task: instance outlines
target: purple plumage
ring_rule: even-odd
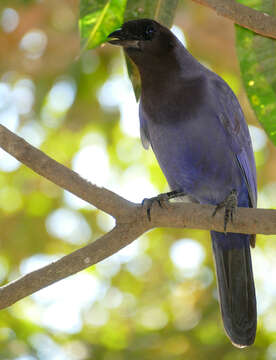
[[[121,29],[110,35],[113,39],[109,42],[124,46],[125,52],[137,65],[141,76],[142,88],[139,113],[142,142],[145,148],[151,146],[172,190],[183,192],[196,202],[216,205],[224,201],[233,189],[237,194],[238,207],[256,207],[257,196],[256,185],[256,171],[251,141],[242,110],[234,94],[227,84],[217,75],[200,64],[185,48],[170,31],[153,20],[142,19],[125,23]],[[250,251],[250,242],[254,247],[255,237],[251,235],[213,232],[211,234],[216,267],[221,310],[225,330],[234,345],[241,347],[254,343],[256,329],[256,303]]]

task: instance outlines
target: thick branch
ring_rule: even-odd
[[[132,226],[128,224],[125,224],[115,227],[112,231],[100,238],[96,241],[44,267],[30,273],[0,288],[0,309],[6,308],[21,299],[43,288],[80,271],[106,258],[115,253],[141,235],[146,230],[141,226]]]
[[[154,205],[151,215],[152,219],[150,224],[147,219],[146,212],[141,207],[137,207],[137,211],[140,215],[135,222],[129,223],[119,224],[110,232],[96,241],[42,268],[32,272],[0,288],[0,309],[6,308],[21,299],[35,292],[101,261],[113,254],[133,241],[149,229],[158,226],[188,228],[213,229],[223,232],[223,212],[212,218],[214,207],[209,205],[203,205],[183,203],[167,204],[166,210]],[[239,208],[235,220],[235,224],[229,224],[229,230],[242,233],[254,233],[259,229],[266,234],[276,233],[276,211],[274,210]]]
[[[139,205],[128,201],[108,190],[91,184],[79,177],[76,173],[60,164],[29,144],[25,141],[0,125],[0,146],[5,150],[39,174],[45,177],[56,184],[64,188],[115,217],[117,221],[117,225],[112,231],[93,243],[68,255],[45,267],[30,273],[0,288],[0,308],[4,308],[13,304],[17,301],[51,284],[86,268],[106,258],[131,242],[148,230],[157,227],[169,227],[192,228],[223,231],[223,211],[218,212],[217,216],[211,217],[215,207],[208,205],[203,205],[187,203],[169,203],[161,209],[157,204],[153,205],[151,212],[151,222],[147,220],[146,210]],[[276,210],[271,210],[239,208],[236,214],[234,224],[229,224],[228,231],[240,233],[249,233],[276,234]]]
[[[126,221],[127,217],[131,221],[133,213],[132,208],[133,204],[125,199],[116,194],[111,191],[104,188],[100,188],[84,179],[79,176],[78,174],[52,159],[41,151],[31,145],[24,140],[0,124],[0,147],[24,164],[40,175],[46,178],[62,188],[72,193],[103,211],[119,219],[124,218]],[[127,213],[123,212],[127,209]]]
[[[259,34],[267,37],[276,38],[276,18],[267,14],[253,9],[249,7],[243,5],[239,3],[234,0],[192,0],[202,5],[209,7],[214,10],[215,10],[218,15],[225,17],[231,20],[237,24],[249,29]]]
[[[155,227],[166,227],[189,228],[208,230],[214,230],[223,232],[224,214],[224,209],[220,210],[213,218],[214,207],[210,205],[201,205],[193,203],[172,203],[165,209],[155,206],[154,211],[152,211],[152,225]],[[276,210],[262,209],[238,208],[234,219],[234,223],[229,222],[227,226],[227,231],[236,233],[253,234],[264,234],[268,235],[272,234],[276,234]]]

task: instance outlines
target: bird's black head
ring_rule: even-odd
[[[164,53],[167,53],[175,44],[175,37],[168,29],[152,19],[140,19],[138,20],[129,21],[123,24],[122,28],[111,33],[108,37],[108,42],[112,44],[122,46],[130,57],[135,61],[135,59],[141,57],[141,55],[160,56]]]

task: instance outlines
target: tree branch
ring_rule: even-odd
[[[261,35],[266,37],[270,37],[276,39],[276,18],[260,11],[251,8],[246,6],[239,3],[234,0],[192,0],[200,4],[208,7],[216,11],[218,15],[225,17],[231,20],[237,24],[249,29]]]
[[[146,230],[141,226],[129,226],[129,224],[125,224],[116,227],[111,231],[94,242],[62,258],[28,274],[0,288],[0,309],[6,308],[21,299],[31,294],[56,282],[80,271],[108,257],[130,243],[142,234]]]
[[[82,270],[108,257],[133,241],[145,232],[155,227],[166,227],[193,228],[209,230],[223,231],[224,212],[220,211],[213,217],[214,206],[189,203],[167,203],[165,207],[161,208],[155,203],[151,211],[151,222],[148,221],[146,211],[141,205],[130,202],[107,189],[97,187],[83,179],[73,171],[60,164],[29,144],[21,138],[14,134],[0,124],[0,146],[13,156],[39,174],[56,184],[78,196],[102,210],[115,217],[117,223],[114,229],[96,241],[38,270],[32,272],[0,288],[0,309],[10,306],[19,300],[45,287]],[[268,234],[276,234],[276,210],[237,208],[234,224],[229,224],[227,231],[251,234],[257,233]]]
[[[57,185],[93,205],[99,209],[117,218],[131,221],[133,214],[133,204],[125,199],[116,194],[111,191],[104,188],[100,188],[93,184],[82,178],[76,173],[51,158],[38,149],[34,147],[18,136],[0,124],[0,146],[8,153],[40,175],[46,178]]]

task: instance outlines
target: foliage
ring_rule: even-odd
[[[215,359],[275,359],[275,236],[259,236],[253,258],[259,306],[259,325],[256,344],[248,350],[236,350],[225,337],[220,318],[208,232],[188,229],[156,229],[134,242],[130,247],[97,265],[23,300],[0,313],[0,359],[29,360],[37,359],[96,360],[150,359],[155,358],[167,360],[194,359],[207,359],[211,356]],[[118,49],[107,45],[85,52],[79,59],[79,37],[76,30],[79,12],[76,2],[50,0],[38,2],[32,1],[1,2],[0,45],[0,121],[44,152],[96,183],[137,202],[167,190],[166,182],[151,152],[143,150],[139,140],[137,105],[125,72],[123,59]],[[74,250],[104,234],[113,224],[111,218],[58,188],[1,152],[0,157],[0,279],[2,284]],[[232,26],[202,7],[188,3],[177,8],[177,23],[184,31],[188,48],[197,58],[226,79],[239,97],[252,131],[258,168],[260,207],[275,207],[275,150],[267,141],[265,134],[259,129],[245,97],[235,60]],[[126,13],[129,18],[137,15],[139,1],[128,2]],[[12,17],[16,27],[6,27],[6,14]],[[4,12],[11,7],[16,13]],[[157,3],[145,0],[144,5]],[[83,1],[82,16],[86,15]],[[16,26],[17,13],[19,20]]]
[[[103,42],[113,29],[120,26],[123,21],[123,17],[126,4],[127,0],[106,0],[108,1],[100,0],[96,1],[92,0],[82,0],[80,4],[80,18],[79,23],[81,35],[82,38],[85,42],[85,48],[90,49],[94,48]]]
[[[252,107],[256,113],[257,117],[274,144],[276,144],[276,105],[275,101],[276,89],[276,44],[275,40],[263,37],[241,27],[237,26],[236,32],[237,38],[237,47],[243,81],[247,92],[248,97]],[[241,3],[271,15],[275,15],[275,0],[266,1],[244,0]]]
[[[96,1],[86,0],[82,0],[80,4],[80,18],[79,23],[82,41],[85,44],[84,49],[91,49],[106,41],[106,38],[112,31],[117,29],[123,22],[123,20],[134,20],[140,18],[152,18],[169,27],[173,24],[172,23],[178,2],[178,0],[155,0],[151,1],[143,0],[129,0],[126,7],[126,0],[100,0]],[[140,81],[138,70],[133,62],[128,58],[126,58],[128,73],[131,80],[137,101],[139,100],[141,90]]]

